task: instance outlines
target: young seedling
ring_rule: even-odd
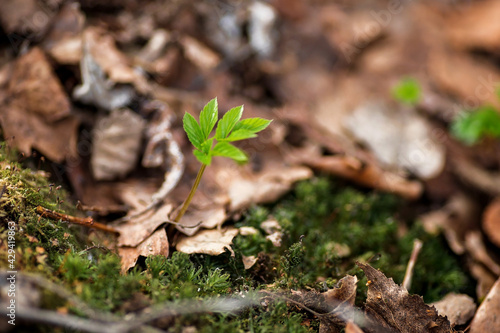
[[[202,163],[194,183],[188,195],[174,221],[178,223],[186,211],[196,191],[206,167],[211,163],[212,157],[217,156],[228,157],[239,163],[244,163],[248,161],[247,155],[241,150],[230,143],[236,141],[257,137],[257,133],[265,129],[272,121],[257,117],[240,120],[243,112],[243,106],[239,106],[231,109],[218,121],[218,106],[217,99],[215,98],[206,104],[200,114],[199,122],[191,115],[186,112],[183,118],[183,126],[189,140],[195,148],[193,152],[194,156]],[[215,136],[209,137],[212,132],[215,126]]]

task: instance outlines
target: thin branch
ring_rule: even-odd
[[[406,290],[410,290],[413,274],[414,267],[418,257],[420,251],[423,245],[422,241],[415,239],[413,244],[413,248],[407,267],[402,285]]]

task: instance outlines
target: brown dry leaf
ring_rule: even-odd
[[[42,50],[38,48],[34,48],[18,59],[11,74],[8,90],[10,97],[7,105],[3,106],[0,115],[0,122],[7,138],[25,154],[31,154],[31,149],[35,148],[50,159],[56,162],[61,162],[67,158],[76,157],[77,130],[79,122],[70,115],[70,103],[60,83]]]
[[[257,263],[258,258],[255,256],[246,256],[242,255],[242,261],[245,269],[247,270],[249,269]],[[241,229],[240,230],[241,232]]]
[[[473,2],[457,6],[443,25],[446,29],[448,37],[454,46],[463,49],[480,49],[497,52],[500,47],[500,20],[497,19],[500,15],[500,3],[497,1],[487,1]]]
[[[339,281],[334,288],[322,293],[326,300],[333,308],[340,307],[347,304],[353,306],[355,301],[357,284],[358,280],[356,276],[347,275]]]
[[[219,255],[223,253],[228,249],[234,257],[234,253],[231,246],[233,238],[238,234],[238,229],[231,227],[220,229],[202,230],[195,235],[190,237],[184,237],[179,240],[176,247],[178,251],[190,254],[195,253],[199,253],[211,255]]]
[[[437,302],[430,304],[430,305],[435,307],[439,314],[448,318],[452,325],[462,325],[466,323],[473,317],[476,310],[477,306],[474,301],[469,295],[461,294],[449,293],[444,298]]]
[[[419,198],[423,190],[422,184],[417,181],[408,180],[396,174],[383,170],[373,163],[364,163],[358,159],[350,156],[326,156],[313,159],[309,159],[302,162],[312,167],[350,180],[361,185],[397,194],[405,198],[412,200]]]
[[[66,159],[75,157],[77,154],[77,131],[79,124],[78,120],[70,116],[64,119],[49,123],[43,120],[41,116],[32,113],[17,104],[17,101],[12,101],[11,104],[5,105],[1,108],[0,115],[0,121],[4,135],[12,145],[16,147],[22,152],[27,155],[31,155],[31,149],[35,148],[51,160],[55,162],[62,162]]]
[[[249,175],[241,175],[238,177],[231,178],[230,183],[226,185],[228,189],[228,193],[230,200],[230,209],[233,211],[240,209],[246,208],[255,203],[268,203],[273,202],[289,190],[294,182],[312,177],[312,171],[305,167],[296,166],[283,169],[279,167],[266,170],[260,173]],[[221,169],[220,172],[225,172],[226,170]]]
[[[500,280],[499,278],[491,289],[486,297],[479,307],[470,325],[469,333],[481,333],[488,332],[490,333],[499,332],[500,324]]]
[[[363,333],[363,330],[357,325],[353,322],[352,321],[348,321],[345,328],[345,333]]]
[[[88,27],[83,33],[83,39],[88,44],[89,52],[95,61],[112,82],[124,84],[131,84],[140,92],[145,94],[148,90],[148,85],[144,77],[132,68],[131,62],[116,46],[112,36],[103,30],[95,27]]]
[[[490,104],[499,108],[500,103],[496,94],[495,90],[500,79],[500,73],[497,67],[476,60],[469,56],[450,52],[436,51],[429,58],[428,66],[429,66],[428,72],[435,83],[442,91],[453,95],[463,102],[465,108],[473,108],[485,104]]]
[[[46,122],[52,122],[67,117],[70,113],[70,103],[58,79],[50,65],[43,51],[39,48],[35,47],[16,61],[14,70],[9,83],[8,92],[12,99],[27,110],[41,116]]]
[[[500,247],[500,198],[497,198],[491,203],[485,209],[482,221],[483,230],[488,237],[491,242]]]
[[[192,207],[186,213],[182,218],[179,225],[176,226],[177,229],[183,233],[188,236],[192,236],[202,227],[209,229],[222,226],[227,217],[226,213],[226,209],[222,206],[202,209],[196,209]]]
[[[203,44],[195,39],[189,36],[181,36],[179,42],[183,48],[185,57],[202,70],[210,70],[215,68],[221,61],[220,56]]]
[[[375,269],[367,264],[358,263],[357,264],[364,272],[368,280],[368,288],[366,306],[366,312],[375,323],[383,327],[386,331],[395,332],[406,332],[410,333],[421,332],[441,332],[446,333],[455,332],[447,318],[439,315],[434,307],[431,307],[425,304],[421,296],[415,295],[410,295],[407,290],[402,287],[397,285],[391,278],[387,278],[381,271]]]
[[[168,257],[169,253],[169,244],[166,233],[165,229],[161,228],[153,233],[148,237],[141,243],[135,247],[126,247],[128,246],[120,247],[118,250],[121,260],[122,272],[126,272],[130,268],[134,267],[140,255],[141,256],[147,257],[151,255],[163,255]]]
[[[136,217],[121,224],[115,224],[113,227],[117,229],[120,233],[118,240],[118,246],[124,246],[133,247],[137,246],[153,233],[160,226],[168,222],[168,216],[171,212],[173,207],[171,204],[166,204],[155,210],[149,211],[140,216]]]
[[[80,9],[79,3],[65,3],[55,18],[50,30],[43,42],[44,49],[60,64],[77,64],[80,60],[82,53],[82,38],[81,33],[83,29],[85,21],[85,16]]]
[[[94,178],[98,180],[110,180],[123,177],[136,166],[139,156],[142,140],[142,136],[146,123],[142,117],[127,108],[122,110],[113,110],[110,115],[99,118],[93,132],[93,149],[90,163]]]

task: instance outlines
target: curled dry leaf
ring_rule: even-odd
[[[210,230],[202,230],[195,235],[190,237],[184,237],[180,239],[176,246],[178,251],[190,254],[194,253],[198,253],[212,255],[219,255],[223,253],[228,249],[234,257],[234,253],[231,246],[233,238],[238,234],[238,229],[232,227],[228,227],[220,230],[216,229]]]
[[[223,223],[227,217],[226,213],[226,209],[222,206],[216,206],[212,208],[198,209],[192,208],[185,214],[180,222],[180,224],[176,226],[177,229],[186,235],[191,236],[193,235],[202,227],[209,229],[222,226]]]
[[[358,263],[357,264],[364,272],[368,280],[368,288],[366,306],[366,312],[377,327],[381,326],[388,332],[403,332],[407,333],[422,332],[438,332],[446,333],[455,332],[447,318],[439,315],[435,308],[425,304],[422,297],[417,295],[410,295],[406,289],[397,285],[391,278],[387,278],[381,271],[375,269],[367,264]],[[375,331],[381,331],[378,327]]]
[[[461,325],[465,324],[473,317],[476,310],[477,306],[474,301],[470,296],[464,294],[460,294],[450,293],[441,300],[436,302],[429,305],[434,306],[440,315],[445,316],[449,319],[452,325]]]
[[[498,279],[487,295],[484,300],[479,307],[470,325],[469,333],[499,332],[500,322],[500,279]]]
[[[121,260],[122,272],[125,272],[136,265],[139,256],[147,257],[151,255],[163,255],[168,257],[169,253],[169,244],[166,232],[164,228],[162,228],[156,231],[135,247],[120,247],[118,250]]]
[[[139,156],[143,132],[146,122],[137,114],[128,109],[114,110],[110,115],[100,118],[97,123],[93,132],[93,149],[91,159],[91,167],[95,179],[100,180],[110,180],[123,177],[135,167]]]

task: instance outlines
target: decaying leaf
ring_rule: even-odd
[[[425,304],[422,297],[417,295],[410,295],[407,290],[402,287],[397,285],[391,278],[387,278],[381,271],[375,269],[367,264],[358,263],[357,264],[364,272],[368,280],[368,289],[366,307],[366,312],[374,322],[384,328],[388,332],[406,332],[410,333],[421,332],[441,332],[446,333],[455,332],[447,318],[439,315],[435,308]]]
[[[211,208],[198,209],[192,208],[185,214],[180,222],[181,224],[176,226],[178,230],[186,235],[191,236],[193,235],[202,227],[209,229],[222,226],[223,223],[227,217],[226,213],[226,209],[222,206],[216,206]]]
[[[251,268],[257,262],[258,258],[255,256],[244,256],[243,254],[242,259],[244,267],[246,270]],[[241,229],[240,230],[241,232]]]
[[[443,299],[430,305],[435,307],[438,312],[441,316],[446,316],[452,325],[461,325],[465,324],[473,317],[476,310],[477,306],[474,301],[470,296],[463,294],[459,294],[451,293],[446,295]]]
[[[119,254],[121,258],[122,272],[126,272],[130,268],[134,267],[139,257],[140,256],[147,257],[151,255],[163,255],[168,257],[169,253],[169,244],[166,233],[165,229],[162,228],[156,231],[135,247],[131,247],[123,246],[118,249]]]
[[[479,307],[470,325],[469,333],[498,332],[500,325],[500,279],[498,279],[487,295],[484,300]]]
[[[220,229],[202,230],[195,235],[190,237],[184,237],[177,242],[176,248],[178,251],[190,254],[193,253],[199,253],[211,255],[219,255],[223,253],[228,249],[234,257],[234,253],[230,245],[232,244],[232,240],[238,233],[238,229],[231,227]]]

